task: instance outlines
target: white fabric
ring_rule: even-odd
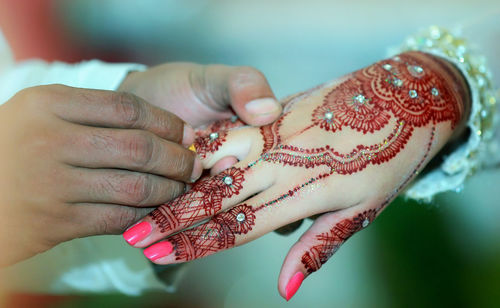
[[[147,289],[159,289],[173,292],[173,287],[167,287],[157,279],[152,267],[140,250],[133,248],[126,244],[120,236],[99,236],[73,240],[59,245],[49,251],[17,264],[0,270],[0,284],[4,290],[28,292],[59,293],[98,292],[119,292],[131,295],[137,295]],[[37,60],[33,60],[15,64],[12,55],[2,34],[0,32],[0,104],[2,104],[18,91],[27,87],[39,85],[58,83],[76,87],[109,90],[113,90],[117,88],[128,72],[135,70],[143,70],[145,66],[136,64],[108,64],[96,60],[88,61],[73,65],[61,63],[48,63]]]

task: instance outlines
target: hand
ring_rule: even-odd
[[[304,277],[319,269],[350,236],[372,223],[375,218],[445,144],[454,135],[461,134],[469,103],[466,83],[456,69],[445,61],[423,53],[411,52],[375,64],[338,80],[320,86],[287,99],[283,114],[275,123],[260,128],[246,127],[198,138],[194,144],[206,167],[210,167],[226,156],[233,155],[239,159],[238,163],[216,175],[199,180],[187,193],[163,205],[145,217],[139,225],[128,230],[125,234],[126,239],[148,225],[152,231],[133,243],[137,248],[149,246],[143,253],[155,263],[162,264],[182,262],[207,256],[216,252],[246,243],[288,223],[313,215],[321,214],[310,228],[290,250],[284,262],[280,275],[278,288],[282,296],[288,300],[297,290]],[[207,222],[196,225],[208,218]]]
[[[194,140],[194,131],[176,116],[151,105],[131,94],[104,91],[88,90],[53,85],[30,88],[21,91],[0,107],[0,243],[2,250],[0,257],[0,265],[8,265],[42,252],[62,242],[78,237],[101,234],[117,234],[151,210],[147,208],[167,201],[183,192],[184,182],[196,179],[202,172],[201,162],[195,162],[195,154],[179,144],[190,145]]]
[[[129,92],[139,96],[159,107],[174,113],[194,127],[205,125],[217,120],[228,119],[236,114],[245,123],[257,126],[272,123],[281,113],[281,106],[276,100],[265,77],[256,69],[249,67],[233,67],[221,65],[202,65],[191,63],[169,63],[151,68],[143,72],[132,72],[122,83],[119,90]]]

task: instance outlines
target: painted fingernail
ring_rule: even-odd
[[[182,145],[185,145],[183,146],[188,147],[193,144],[195,138],[195,134],[194,130],[190,125],[186,124],[184,124],[183,134]]]
[[[123,233],[123,237],[130,245],[134,245],[138,242],[142,240],[150,234],[152,230],[152,225],[148,222],[142,222],[133,226]]]
[[[286,292],[286,300],[289,301],[294,295],[300,287],[304,279],[304,274],[301,272],[297,272],[290,280],[287,285],[285,290]]]
[[[167,256],[171,254],[173,250],[173,246],[170,242],[166,241],[162,242],[160,242],[153,245],[145,249],[143,252],[146,257],[152,261],[154,261]]]
[[[203,167],[200,159],[197,155],[194,162],[192,174],[190,178],[191,183],[196,181],[201,175],[203,171]]]
[[[279,104],[275,99],[271,98],[260,98],[262,99],[258,99],[251,101],[245,105],[246,110],[251,113],[257,115],[262,115],[275,113],[280,112],[281,108]]]

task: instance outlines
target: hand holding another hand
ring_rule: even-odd
[[[194,130],[175,115],[154,106],[131,94],[107,91],[88,90],[55,85],[24,89],[0,107],[0,204],[0,242],[3,250],[0,256],[0,265],[8,265],[42,252],[62,242],[78,237],[100,234],[117,234],[151,210],[147,208],[166,202],[184,191],[184,183],[196,180],[201,174],[201,164],[194,153],[185,148],[194,141]]]
[[[446,61],[424,53],[412,52],[380,62],[340,79],[285,99],[283,114],[275,123],[258,128],[242,127],[227,131],[218,131],[197,139],[195,145],[205,167],[211,168],[227,156],[239,159],[235,165],[213,176],[200,179],[188,192],[158,208],[124,234],[125,239],[136,247],[148,247],[143,251],[149,259],[158,264],[177,263],[207,256],[216,252],[246,243],[288,223],[313,215],[322,214],[311,227],[290,250],[280,273],[279,292],[288,300],[297,290],[304,277],[320,268],[350,236],[369,225],[384,208],[439,151],[452,137],[461,134],[470,103],[467,85],[457,69]],[[152,230],[137,236],[138,230]],[[216,123],[215,128],[225,127]]]

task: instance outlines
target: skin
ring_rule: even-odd
[[[211,168],[227,156],[236,156],[239,162],[224,171],[196,182],[190,191],[161,206],[139,222],[151,225],[151,231],[133,245],[137,247],[147,247],[143,253],[156,264],[178,263],[207,256],[232,247],[244,244],[280,227],[309,216],[320,215],[314,223],[291,249],[286,257],[279,277],[278,288],[281,295],[288,300],[295,292],[304,277],[319,269],[349,237],[368,226],[381,212],[446,144],[463,133],[470,106],[468,88],[461,74],[450,63],[425,53],[412,52],[382,61],[339,79],[285,99],[283,115],[275,123],[258,128],[241,126],[227,131],[218,129],[233,125],[220,122],[206,132],[218,131],[218,135],[201,136],[194,142],[205,167]],[[126,232],[134,232],[133,227]]]
[[[200,126],[204,122],[229,118],[236,113],[253,125],[269,123],[281,113],[280,105],[261,109],[259,113],[249,111],[244,107],[255,98],[266,98],[273,100],[274,96],[266,80],[259,71],[248,67],[206,66],[188,63],[174,63],[151,68],[143,72],[131,72],[120,86],[119,92],[82,89],[53,85],[30,88],[21,91],[0,107],[0,243],[2,250],[0,266],[10,265],[47,250],[62,242],[85,236],[107,234],[119,234],[158,204],[164,203],[185,191],[185,183],[195,181],[202,172],[201,162],[194,152],[187,149],[194,141],[195,135],[192,126]]]

